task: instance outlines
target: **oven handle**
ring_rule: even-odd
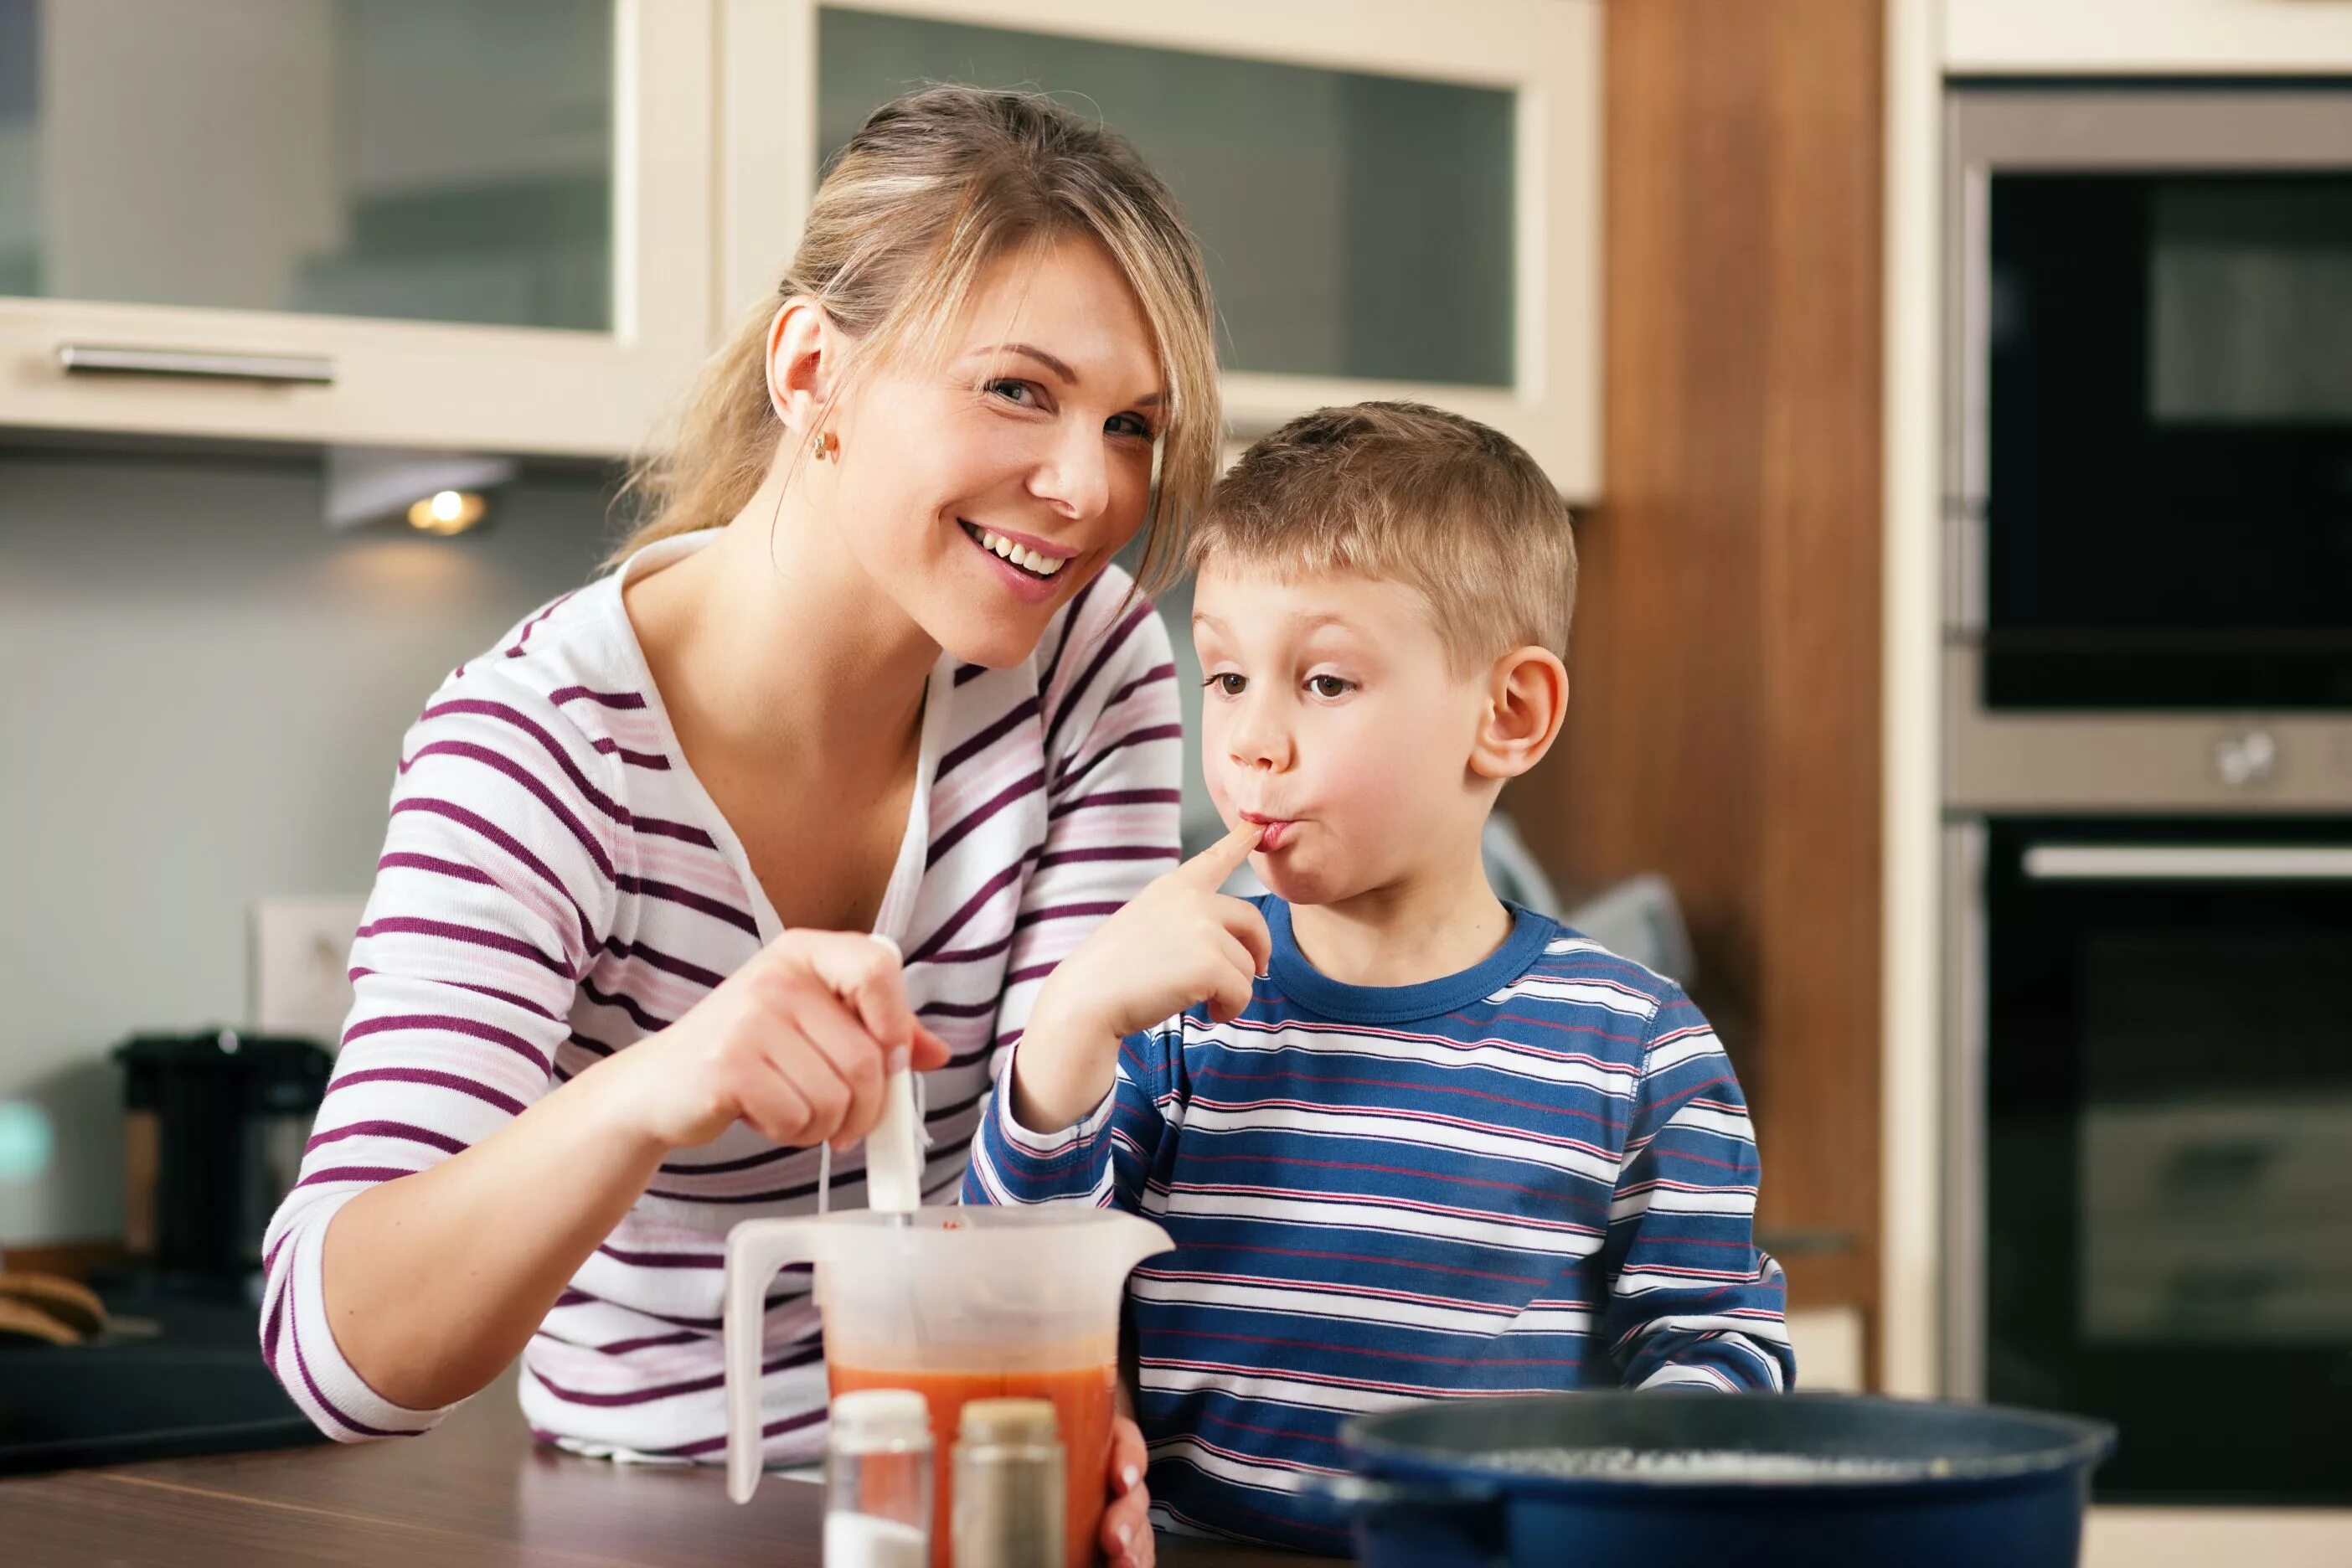
[[[2224,845],[2038,844],[2024,849],[2022,871],[2030,880],[2061,882],[2123,881],[2352,881],[2352,845]]]

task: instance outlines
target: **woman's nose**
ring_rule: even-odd
[[[1032,492],[1074,521],[1085,521],[1099,515],[1108,505],[1109,475],[1102,432],[1081,420],[1071,420],[1031,479]]]

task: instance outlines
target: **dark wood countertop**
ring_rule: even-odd
[[[33,1568],[160,1563],[174,1568],[240,1568],[293,1563],[332,1568],[820,1568],[821,1488],[771,1476],[747,1506],[729,1503],[720,1468],[623,1466],[560,1454],[529,1440],[509,1379],[502,1379],[424,1438],[153,1462],[0,1481],[0,1561]],[[1180,1568],[1300,1568],[1318,1560],[1162,1538],[1159,1560]]]

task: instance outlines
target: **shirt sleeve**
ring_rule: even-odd
[[[998,1082],[1045,978],[1097,925],[1179,861],[1182,732],[1169,633],[1150,603],[1135,594],[1123,574],[1108,569],[1073,601],[1041,679],[1048,824],[1045,840],[1024,884],[994,1021],[991,1079]]]
[[[982,1122],[962,1192],[965,1203],[1018,1205],[1081,1197],[1099,1205],[1139,1214],[1145,1183],[1178,1119],[1170,1060],[1181,1047],[1181,1018],[1153,1031],[1131,1036],[1122,1042],[1111,1090],[1093,1111],[1072,1128],[1043,1134],[1024,1128],[1012,1114],[1009,1096],[996,1095]]]
[[[1781,1391],[1792,1384],[1795,1369],[1784,1320],[1785,1280],[1780,1265],[1753,1244],[1752,1224],[1760,1171],[1745,1101],[1729,1061],[1709,1025],[1679,989],[1669,989],[1646,1039],[1633,1117],[1616,1183],[1603,1257],[1610,1290],[1602,1333],[1624,1386]]]
[[[297,1183],[267,1231],[260,1333],[265,1358],[295,1403],[330,1436],[345,1442],[416,1434],[446,1412],[405,1409],[378,1395],[341,1356],[325,1309],[320,1260],[328,1225],[342,1205],[362,1191],[431,1166],[493,1134],[548,1091],[576,985],[598,953],[613,916],[619,805],[604,760],[549,699],[479,669],[446,682],[404,740],[383,851],[350,960],[354,1002]]]

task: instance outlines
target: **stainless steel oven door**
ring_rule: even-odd
[[[2102,1501],[2294,1505],[2352,1503],[2352,819],[2336,818],[1992,818],[1954,828],[1947,841],[1956,891],[1950,963],[1950,1373],[1956,1393],[2107,1417],[2122,1431],[2116,1455],[2096,1479]]]

